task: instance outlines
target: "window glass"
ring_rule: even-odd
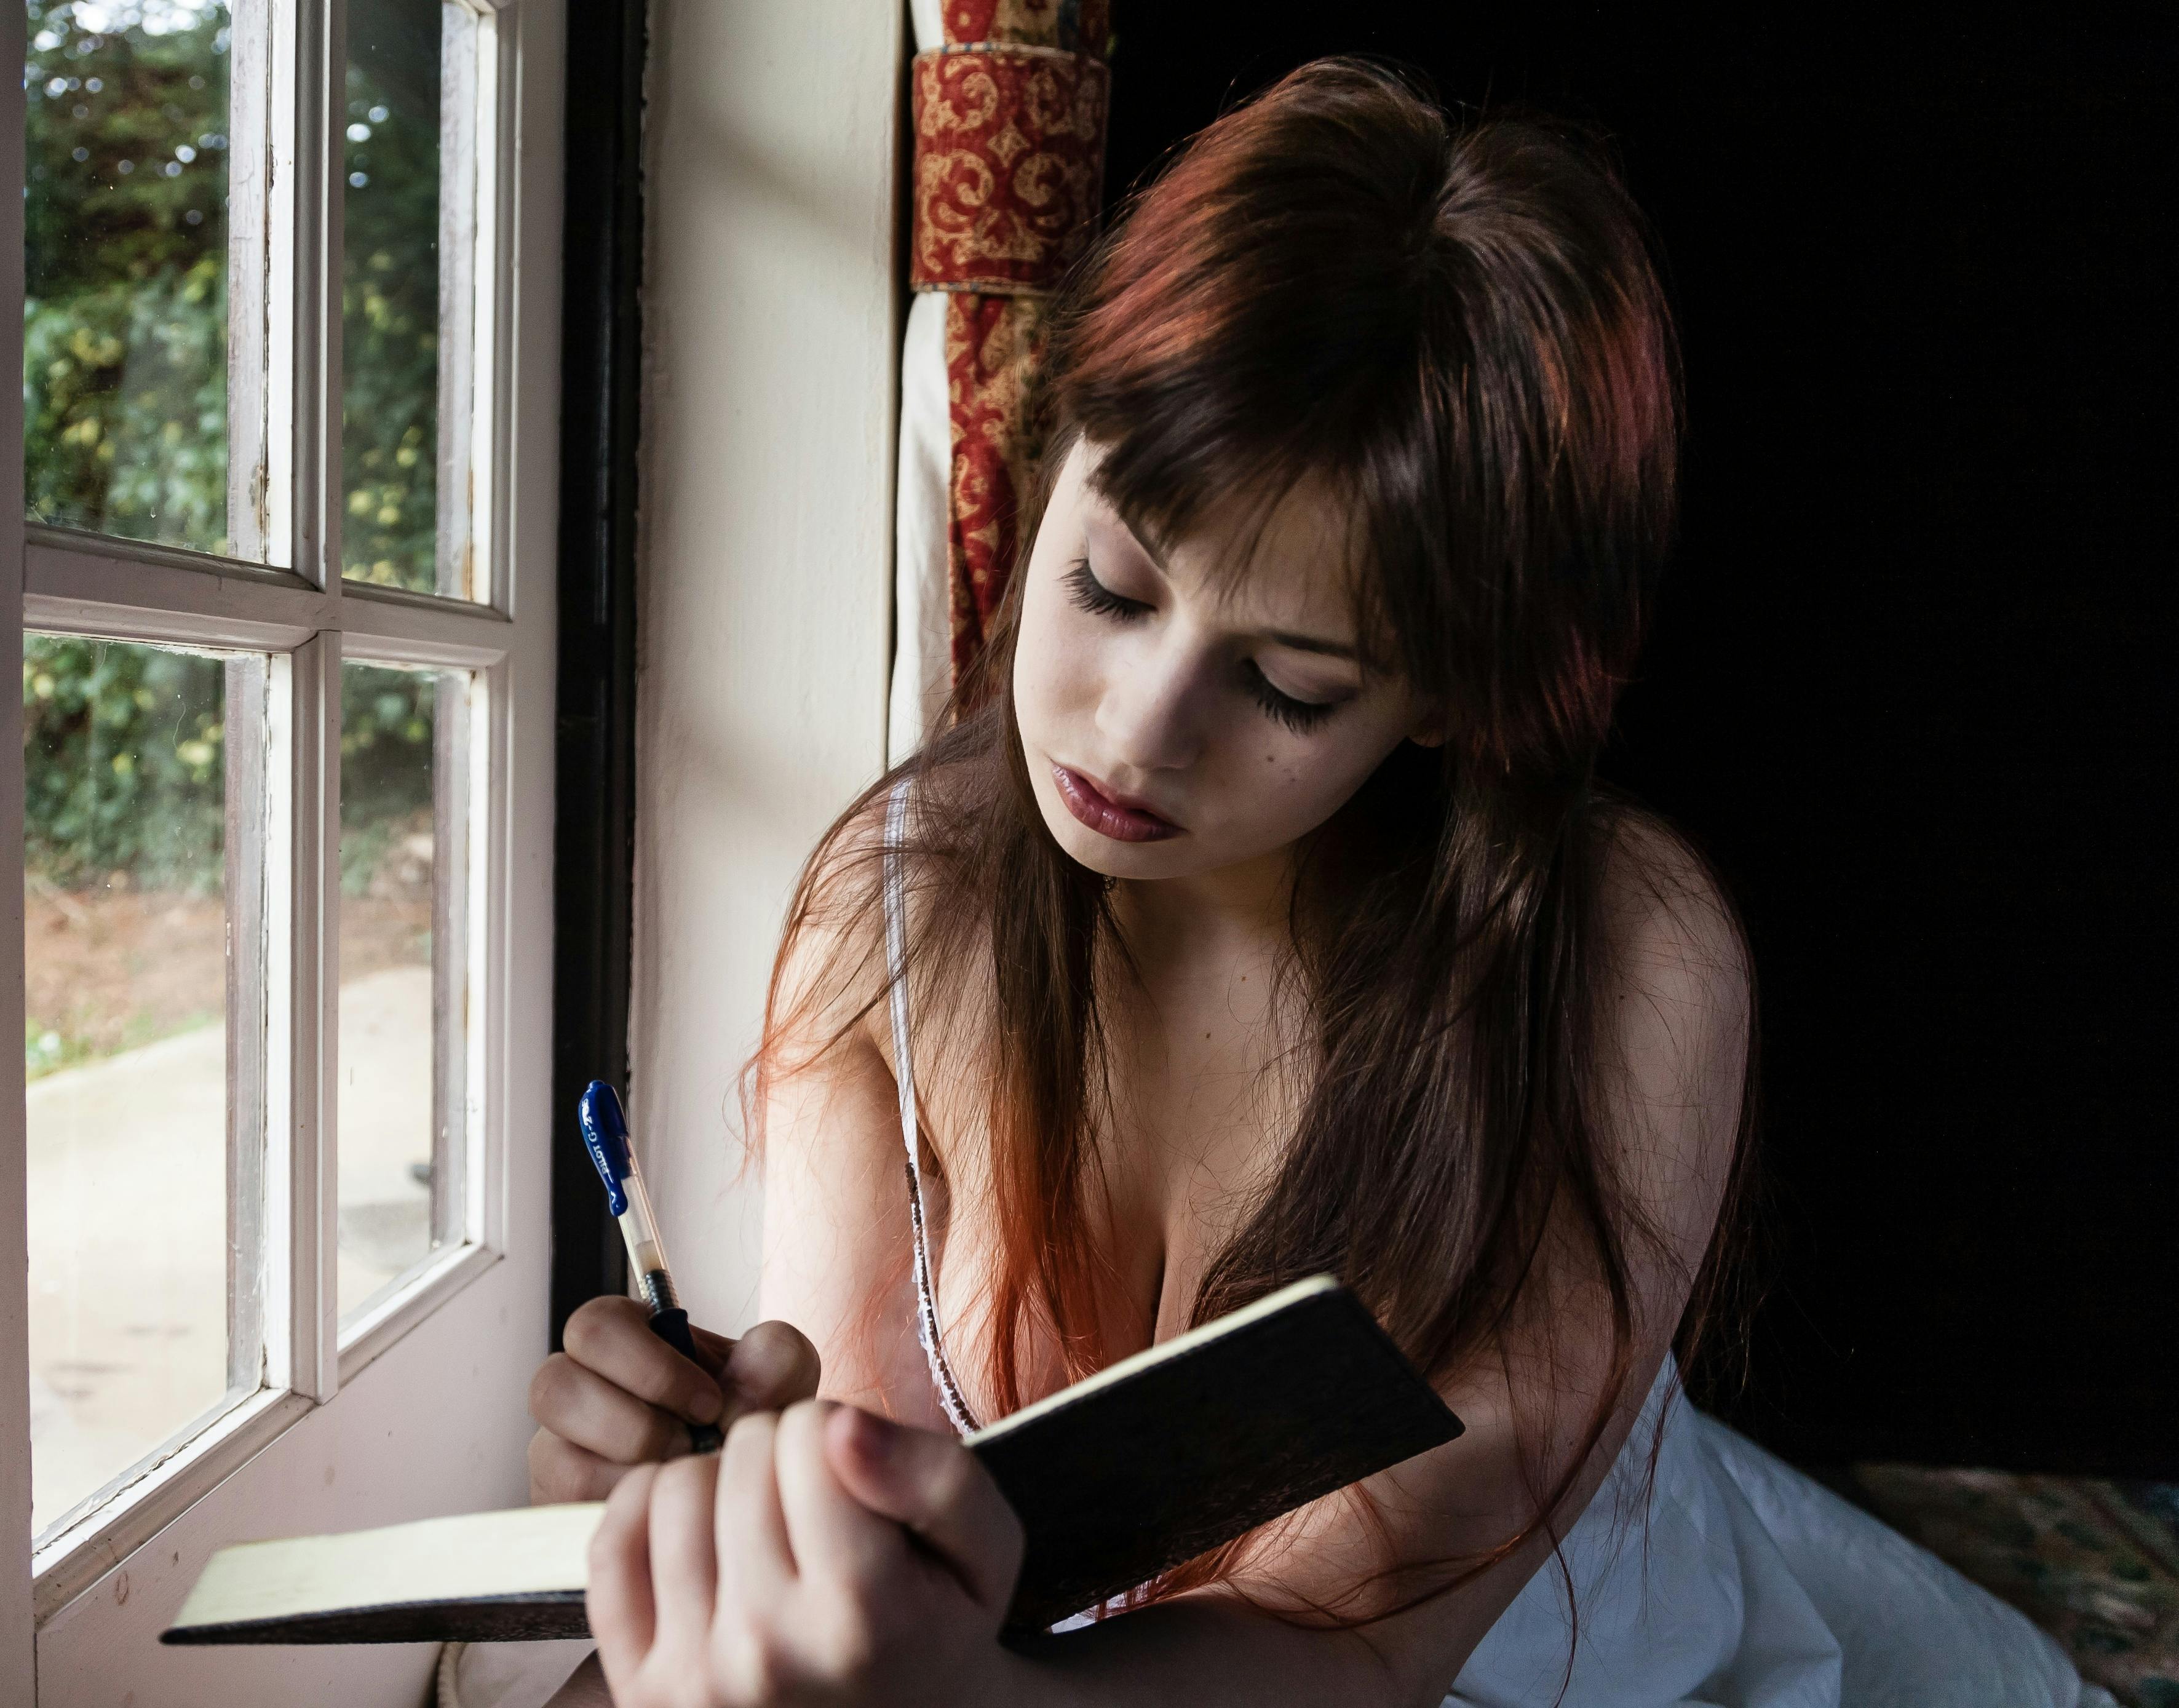
[[[213,552],[228,552],[228,224],[229,8],[220,0],[28,0],[25,364],[26,508],[31,520]]]
[[[463,341],[456,327],[442,338],[442,302],[452,295],[442,282],[441,178],[443,36],[474,29],[467,8],[438,0],[350,0],[343,146],[343,574],[376,583],[468,597],[466,537],[455,514],[441,515],[442,415],[448,417],[446,451],[458,450],[466,423],[454,417]]]
[[[338,1134],[338,1292],[340,1316],[351,1317],[459,1231],[451,1225],[464,1161],[458,1084],[462,1003],[448,980],[461,976],[460,739],[468,680],[464,675],[349,663],[343,670]]]
[[[25,873],[30,1359],[35,1531],[221,1406],[231,1384],[229,1348],[229,1000],[228,926],[248,859],[230,860],[228,683],[254,665],[134,644],[30,634],[23,657],[25,781]]]

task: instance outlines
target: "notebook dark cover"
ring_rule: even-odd
[[[970,1443],[1022,1518],[1028,1544],[1009,1623],[1041,1627],[1098,1604],[1300,1505],[1455,1438],[1463,1426],[1349,1291],[1320,1277],[1119,1365],[984,1431]]]
[[[1034,1629],[1096,1606],[1304,1503],[1455,1438],[1463,1426],[1353,1295],[1328,1277],[1315,1277],[1123,1362],[977,1433],[969,1442],[1023,1519],[1028,1546],[1008,1624]],[[581,1589],[563,1591],[359,1607],[218,1623],[178,1623],[162,1639],[176,1644],[312,1643],[501,1639],[587,1635]]]

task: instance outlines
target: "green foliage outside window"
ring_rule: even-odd
[[[74,889],[102,884],[121,871],[138,887],[201,892],[219,885],[224,825],[224,669],[219,660],[149,647],[69,636],[31,635],[25,638],[23,677],[26,771],[25,852],[27,870],[48,881]]]
[[[223,4],[109,5],[97,9],[104,31],[83,29],[72,0],[28,0],[25,340],[25,499],[33,519],[216,552],[227,546],[226,244],[228,28]]]
[[[135,887],[205,894],[220,885],[224,838],[226,712],[222,661],[200,655],[74,636],[30,634],[25,640],[25,869],[41,881],[68,888],[96,888],[118,873]],[[342,870],[345,887],[360,889],[397,827],[431,805],[431,770],[437,676],[432,673],[349,665],[342,670]]]
[[[364,0],[350,7],[351,62],[347,74],[343,292],[343,563],[348,576],[426,591],[437,590],[436,537],[439,173],[438,0]]]
[[[217,552],[228,549],[227,247],[228,12],[223,0],[28,0],[25,496],[33,520]],[[439,0],[350,0],[343,166],[343,562],[350,576],[430,590],[436,574]],[[40,881],[81,888],[123,873],[138,886],[201,891],[217,883],[224,821],[219,786],[224,733],[217,662],[148,648],[33,635],[24,655],[26,862]],[[343,833],[361,859],[386,839],[374,829],[427,807],[433,678],[425,673],[343,671]]]
[[[343,669],[342,785],[339,858],[343,889],[349,894],[363,893],[389,846],[410,816],[430,805],[436,674],[352,664]]]

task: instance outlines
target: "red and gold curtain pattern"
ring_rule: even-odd
[[[914,157],[910,282],[918,291],[946,292],[944,345],[950,444],[946,555],[952,678],[957,682],[975,657],[1014,559],[1018,510],[1041,450],[1035,383],[1041,322],[1050,294],[1094,234],[1100,206],[1108,96],[1109,0],[944,0],[944,45],[917,54],[911,70]]]

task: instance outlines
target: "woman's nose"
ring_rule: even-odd
[[[1199,758],[1204,744],[1203,715],[1207,678],[1206,662],[1179,646],[1164,646],[1129,661],[1130,667],[1109,679],[1099,705],[1097,722],[1110,760],[1143,772],[1183,769]]]

